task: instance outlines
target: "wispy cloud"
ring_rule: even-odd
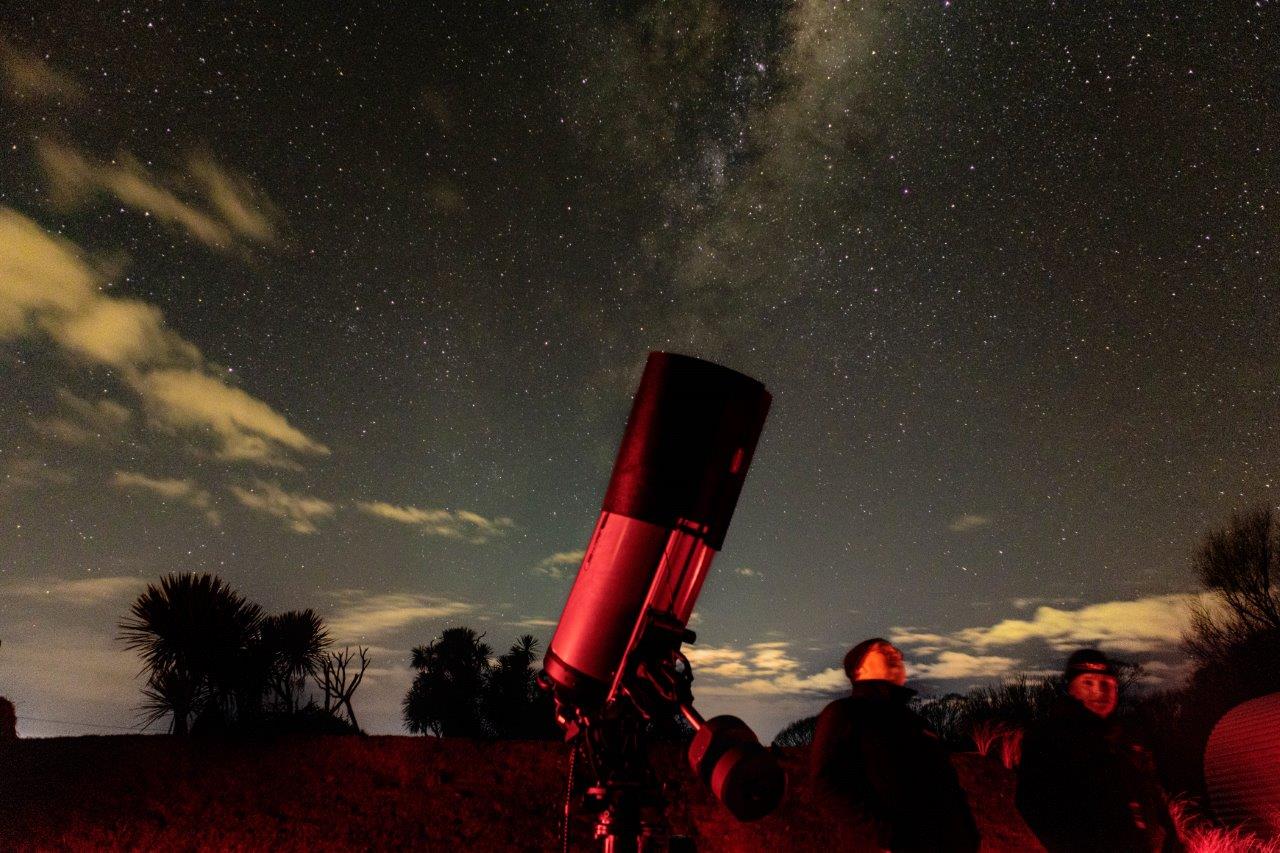
[[[166,501],[179,502],[199,510],[207,522],[216,528],[221,522],[221,517],[213,505],[210,493],[199,487],[191,478],[154,478],[137,472],[115,471],[110,483],[119,489],[138,490],[150,493]]]
[[[848,682],[841,668],[833,667],[809,674],[804,673],[802,665],[791,653],[791,644],[784,641],[753,643],[742,649],[731,647],[690,647],[685,649],[696,676],[705,680],[699,684],[699,691],[714,695],[737,694],[773,695],[800,694],[827,694],[838,690]]]
[[[914,679],[946,680],[951,679],[983,679],[1007,676],[1022,673],[1020,660],[1014,657],[991,655],[976,655],[959,651],[949,650],[940,652],[933,661],[909,664],[908,673]]]
[[[183,433],[202,432],[215,438],[216,457],[231,461],[248,461],[274,467],[298,468],[291,460],[290,451],[299,455],[321,456],[330,454],[329,448],[309,437],[266,403],[241,389],[228,385],[205,371],[190,369],[164,369],[151,371],[137,377],[133,385],[142,398],[153,423]]]
[[[524,617],[517,620],[504,622],[504,624],[520,627],[535,629],[556,627],[558,623],[556,620],[543,617]]]
[[[411,506],[399,506],[384,502],[358,502],[357,507],[361,512],[398,523],[414,527],[423,534],[464,540],[478,545],[506,532],[514,526],[512,519],[504,517],[490,519],[473,512],[465,510],[428,509]]]
[[[14,337],[31,330],[33,320],[47,327],[82,310],[98,298],[96,274],[70,243],[47,234],[29,219],[7,208],[0,208],[0,339]]]
[[[1043,597],[1032,596],[1028,597],[1015,597],[1009,601],[1015,609],[1022,610],[1041,605],[1058,605],[1075,604],[1080,602],[1079,597],[1063,597],[1049,598]]]
[[[326,619],[331,635],[340,643],[362,641],[366,638],[376,638],[411,626],[420,622],[444,619],[474,613],[476,608],[472,604],[434,596],[406,593],[367,594],[361,591],[347,591],[341,594],[343,601],[334,614]]]
[[[205,196],[214,209],[233,232],[263,244],[273,243],[277,238],[275,221],[278,216],[274,205],[245,179],[230,172],[221,166],[207,152],[192,157],[188,164],[190,172],[203,189]]]
[[[104,397],[94,401],[84,400],[63,387],[56,391],[59,405],[57,413],[43,418],[31,418],[31,426],[36,432],[49,439],[66,444],[79,445],[115,438],[124,431],[131,420],[132,414],[125,406]]]
[[[1069,610],[1046,606],[1038,607],[1032,619],[1005,619],[991,626],[964,629],[954,635],[959,642],[977,648],[1013,645],[1034,639],[1044,640],[1056,649],[1064,650],[1088,644],[1123,652],[1151,651],[1177,643],[1188,624],[1188,606],[1192,598],[1184,595],[1165,595],[1126,601],[1103,602]]]
[[[21,50],[4,39],[0,37],[0,68],[6,87],[5,93],[13,100],[18,101],[51,99],[71,103],[83,100],[85,93],[84,88],[72,78],[55,70],[36,54]]]
[[[1177,649],[1189,622],[1189,606],[1196,596],[1171,594],[1130,600],[1095,603],[1072,609],[1041,605],[1030,619],[1007,618],[985,626],[975,626],[948,632],[897,626],[888,634],[891,640],[905,649],[910,661],[909,671],[913,677],[933,679],[965,679],[997,677],[1017,673],[1032,674],[1022,661],[1044,659],[1047,653],[1056,658],[1073,649],[1089,646],[1124,655],[1139,656],[1157,672],[1177,667],[1159,658]]]
[[[43,138],[38,145],[38,154],[55,202],[68,209],[80,206],[97,193],[106,193],[121,203],[179,228],[210,248],[228,250],[239,247],[242,239],[255,243],[269,243],[275,239],[275,229],[261,195],[253,191],[243,179],[234,178],[207,155],[195,156],[188,164],[188,171],[205,196],[206,208],[182,197],[133,157],[123,154],[108,162],[98,162],[67,146]]]
[[[114,641],[114,618],[104,618],[97,630],[45,621],[28,633],[5,636],[0,666],[7,696],[14,700],[20,715],[61,719],[82,717],[83,710],[71,715],[65,709],[76,706],[94,708],[106,716],[89,716],[93,721],[124,727],[136,723],[133,715],[122,710],[137,706],[140,700],[138,676],[140,665],[138,657]],[[19,720],[19,733],[43,736],[67,733],[66,728],[38,720]]]
[[[259,480],[248,489],[233,485],[228,489],[241,504],[251,509],[282,519],[289,530],[301,534],[312,534],[317,532],[316,520],[333,515],[337,509],[333,503],[313,496],[285,491],[279,485]]]
[[[971,513],[967,513],[954,518],[948,525],[948,530],[957,533],[964,533],[973,531],[990,525],[992,520],[990,517]]]
[[[533,569],[536,573],[545,575],[554,579],[561,579],[567,576],[570,569],[579,565],[585,555],[585,550],[573,550],[554,553],[540,561]]]
[[[141,301],[107,296],[100,290],[101,277],[72,243],[45,233],[33,221],[10,209],[0,208],[0,339],[46,334],[73,360],[114,367],[141,400],[150,425],[184,437],[198,446],[212,442],[215,457],[276,467],[298,467],[292,457],[326,455],[328,448],[304,434],[267,403],[232,385],[208,366],[197,348],[166,326],[159,310]],[[75,429],[45,424],[66,437],[77,437]]]
[[[3,481],[0,485],[7,489],[23,489],[48,484],[64,485],[74,481],[73,475],[66,470],[50,464],[37,457],[18,456],[10,459],[5,468]]]
[[[50,577],[46,578],[8,580],[0,588],[0,596],[76,606],[94,606],[128,598],[142,591],[146,582],[138,577],[120,576],[105,576],[68,579]]]

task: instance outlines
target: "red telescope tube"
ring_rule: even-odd
[[[560,700],[587,712],[599,708],[613,693],[628,654],[650,616],[682,629],[687,623],[713,557],[723,543],[772,399],[761,383],[723,366],[686,356],[653,351],[649,358],[635,399],[596,526],[544,660],[544,669]]]

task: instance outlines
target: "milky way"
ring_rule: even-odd
[[[1204,530],[1241,508],[1276,503],[1280,303],[1280,15],[1273,3],[985,4],[927,3],[458,4],[225,13],[21,1],[5,7],[0,50],[0,692],[15,698],[24,734],[109,731],[134,725],[139,666],[114,637],[132,595],[167,571],[214,571],[271,611],[315,606],[340,641],[374,648],[359,719],[375,732],[398,731],[398,700],[409,684],[408,650],[453,623],[473,626],[499,649],[524,632],[548,638],[598,509],[631,394],[648,350],[674,350],[722,362],[765,382],[776,399],[724,551],[698,605],[695,691],[711,712],[735,710],[767,735],[839,690],[841,652],[867,635],[895,636],[926,690],[956,689],[983,677],[1052,669],[1075,642],[1099,642],[1160,674],[1175,673],[1190,550]]]

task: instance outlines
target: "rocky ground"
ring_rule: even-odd
[[[18,740],[0,744],[0,849],[329,850],[364,849],[501,850],[558,850],[568,753],[564,745],[532,742],[476,742],[418,737],[295,737],[268,743],[229,743],[179,740],[161,735]],[[804,750],[785,750],[784,759],[792,781],[786,800],[776,813],[754,824],[738,824],[687,769],[678,748],[660,748],[654,759],[662,777],[670,781],[668,818],[672,831],[693,837],[699,851],[835,850],[829,825],[809,807]],[[1012,807],[1013,776],[995,761],[962,754],[955,760],[984,836],[984,851],[1039,849]],[[591,820],[579,815],[571,829],[571,849],[591,850]]]

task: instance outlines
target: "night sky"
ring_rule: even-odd
[[[1280,492],[1280,11],[1273,2],[1050,3],[414,3],[227,11],[17,0],[0,17],[0,690],[16,702],[21,734],[107,733],[134,727],[143,683],[115,628],[144,584],[172,571],[215,572],[270,611],[316,607],[338,642],[371,645],[374,667],[355,699],[362,726],[373,733],[397,733],[411,647],[464,623],[501,651],[523,632],[548,640],[596,516],[646,353],[665,349],[718,361],[765,382],[775,399],[738,511],[695,613],[695,694],[704,713],[737,712],[766,738],[840,691],[842,652],[870,635],[902,644],[915,685],[935,694],[1001,675],[1053,671],[1075,645],[1091,642],[1146,665],[1151,681],[1175,679],[1191,550],[1207,528]]]

